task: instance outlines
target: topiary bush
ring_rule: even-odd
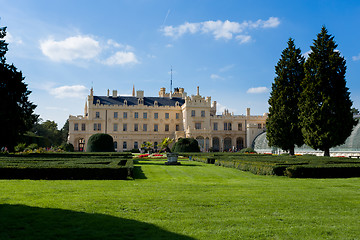
[[[241,149],[240,152],[241,153],[256,153],[256,151],[252,148],[243,148],[245,149]]]
[[[200,149],[197,140],[193,138],[179,138],[172,148],[172,152],[200,152]]]
[[[89,139],[87,145],[87,152],[113,152],[115,151],[114,147],[113,138],[108,134],[100,133],[99,133],[92,135]]]

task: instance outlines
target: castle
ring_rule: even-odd
[[[90,136],[96,133],[106,133],[113,136],[115,151],[127,151],[133,149],[139,149],[143,143],[148,142],[153,143],[155,150],[166,136],[175,139],[186,137],[192,137],[198,141],[201,151],[236,151],[246,147],[251,147],[255,137],[265,130],[267,114],[256,116],[250,114],[250,108],[247,108],[246,115],[235,115],[226,110],[220,115],[216,115],[216,101],[211,102],[211,97],[202,97],[197,86],[197,94],[190,96],[181,88],[175,88],[174,92],[166,93],[166,88],[161,88],[158,97],[145,97],[143,90],[135,91],[134,87],[132,96],[118,96],[117,91],[113,90],[112,95],[107,90],[107,96],[94,96],[92,87],[86,102],[84,115],[75,116],[69,115],[69,133],[68,142],[74,145],[75,151],[86,151],[86,145]]]

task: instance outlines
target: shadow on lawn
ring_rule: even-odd
[[[191,240],[193,238],[166,231],[154,225],[142,222],[100,214],[93,214],[57,209],[31,207],[23,205],[16,205],[0,204],[0,239],[4,240],[9,239],[84,239],[88,240],[95,239],[101,239],[105,240],[112,239],[170,239]]]
[[[134,176],[134,179],[147,179],[147,178],[142,169],[141,166],[134,166],[133,172]]]
[[[196,167],[201,167],[201,165],[193,164],[183,164],[184,163],[181,161],[178,162],[183,163],[180,165],[165,165],[166,160],[163,161],[155,162],[140,161],[134,164],[139,165],[153,165],[170,166],[180,166],[185,167],[183,166],[187,167],[189,166]]]

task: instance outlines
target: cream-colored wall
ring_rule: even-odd
[[[186,102],[181,106],[148,106],[141,104],[132,106],[122,105],[110,105],[92,104],[93,100],[92,94],[90,94],[85,108],[85,116],[69,116],[69,137],[68,142],[72,143],[77,151],[79,138],[85,139],[85,150],[89,137],[98,132],[110,134],[117,143],[117,151],[131,150],[134,146],[134,142],[138,142],[138,148],[144,142],[160,143],[164,137],[168,137],[172,138],[187,137],[198,138],[203,151],[207,151],[213,144],[214,138],[219,138],[219,151],[228,150],[223,142],[231,140],[231,145],[230,149],[237,149],[236,141],[242,139],[244,148],[250,146],[255,137],[264,130],[267,116],[251,116],[249,108],[246,115],[235,115],[226,111],[221,115],[211,116],[211,97],[203,97],[199,94],[188,97],[184,96]],[[232,130],[224,130],[224,122],[232,124]],[[101,123],[101,131],[94,131],[94,123]],[[74,124],[79,123],[79,130],[74,132]],[[81,123],[86,123],[86,131],[81,130]],[[201,123],[201,129],[195,129],[195,123]],[[214,122],[218,123],[218,130],[213,130]],[[158,124],[158,132],[154,132],[154,124]],[[123,131],[123,124],[127,123],[127,131]],[[118,124],[118,130],[114,131],[114,123]],[[134,124],[138,124],[138,131],[134,131]],[[147,131],[143,131],[143,124],[147,124]],[[165,124],[169,124],[169,131],[165,131]],[[191,116],[191,110],[195,110],[195,117]],[[127,118],[123,119],[123,112],[127,112]],[[147,119],[143,118],[143,112],[147,112]],[[238,129],[238,123],[242,123],[242,130]],[[127,149],[123,148],[123,142],[127,142]],[[118,112],[118,118],[114,118],[114,112]],[[158,113],[158,119],[154,119],[154,113]],[[165,113],[169,113],[169,119],[165,119]],[[205,111],[205,116],[201,116],[201,111]],[[96,118],[96,112],[100,113],[99,118]],[[179,119],[176,119],[176,113],[179,113]],[[176,131],[176,125],[179,125],[179,131]],[[135,112],[139,114],[135,120]],[[260,129],[257,124],[261,125]],[[159,92],[163,94],[163,90]]]

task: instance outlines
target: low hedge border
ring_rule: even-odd
[[[198,154],[190,154],[191,160],[207,163],[214,161],[216,166],[220,166],[234,168],[244,171],[248,171],[260,175],[269,175],[284,176],[296,178],[337,178],[360,177],[360,162],[358,159],[344,158],[337,158],[309,156],[278,156],[259,154],[243,154],[235,153],[231,154],[227,153],[203,153],[202,155]]]

